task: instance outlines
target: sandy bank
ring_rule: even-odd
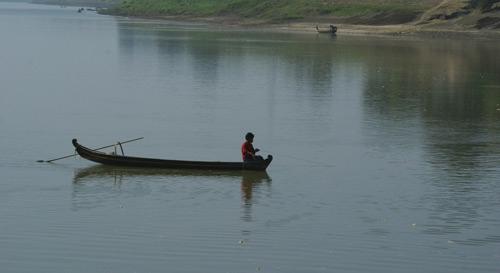
[[[230,28],[236,28],[270,30],[296,32],[311,32],[316,33],[315,25],[326,28],[332,23],[338,27],[337,35],[400,35],[458,37],[467,37],[491,39],[500,39],[500,12],[494,12],[485,14],[470,14],[451,19],[444,19],[436,18],[429,20],[417,20],[401,23],[396,22],[385,24],[378,24],[375,19],[371,24],[356,23],[352,18],[311,18],[288,21],[276,24],[270,24],[264,19],[249,18],[212,16],[208,17],[178,17],[170,16],[155,19],[191,22],[201,22],[213,25]],[[365,15],[364,18],[359,18],[360,22],[368,17],[381,17],[381,14]]]

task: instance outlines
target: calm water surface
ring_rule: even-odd
[[[77,13],[78,8],[9,3],[0,3],[0,252],[1,272],[432,272],[497,272],[500,267],[500,46],[499,41],[426,39],[406,37],[363,37],[322,35],[213,28],[206,25],[137,20],[102,16],[89,11]],[[276,158],[265,173],[168,171],[103,167],[77,157],[49,163],[36,163],[72,153],[71,138],[93,148],[141,136],[144,140],[124,145],[126,155],[181,159],[240,161],[239,148],[247,131],[256,133],[255,146]]]

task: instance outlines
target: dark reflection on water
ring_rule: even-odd
[[[106,179],[113,178],[114,183],[122,184],[121,182],[124,178],[137,177],[162,177],[168,179],[168,177],[203,177],[242,178],[242,183],[250,185],[253,183],[265,180],[272,181],[266,171],[222,171],[200,170],[170,169],[144,168],[134,168],[103,165],[96,165],[89,167],[75,170],[75,174],[73,184],[76,185],[87,180],[94,180],[99,178]]]
[[[268,175],[266,172],[248,172],[243,174],[241,180],[241,193],[243,213],[242,220],[250,222],[253,220],[252,209],[252,205],[256,203],[255,195],[259,196],[257,195],[265,194],[261,192],[261,187],[267,187],[266,192],[270,192],[271,183],[272,179]]]
[[[162,190],[167,194],[169,193],[168,184],[174,182],[190,183],[194,180],[217,180],[240,181],[243,214],[242,219],[246,221],[252,221],[252,205],[254,201],[252,198],[257,194],[263,194],[260,188],[266,186],[269,193],[272,179],[266,172],[255,171],[209,171],[187,170],[140,168],[129,168],[101,165],[94,166],[75,170],[72,195],[74,210],[98,207],[117,195],[138,197],[150,195],[152,191]],[[235,187],[237,184],[230,184]],[[157,188],[152,188],[155,186],[160,186]]]

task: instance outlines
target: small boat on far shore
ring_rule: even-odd
[[[335,34],[337,31],[337,27],[333,25],[330,25],[328,29],[322,29],[317,26],[319,25],[316,25],[316,29],[318,32],[319,33],[330,33]]]
[[[98,163],[109,165],[132,167],[158,168],[171,169],[186,169],[209,170],[228,170],[237,171],[241,170],[260,171],[265,171],[273,159],[272,155],[268,155],[267,159],[247,162],[231,162],[209,161],[197,161],[175,160],[149,158],[135,157],[99,152],[95,150],[92,150],[79,144],[76,139],[72,139],[72,143],[76,149],[76,152],[82,157],[88,160]]]

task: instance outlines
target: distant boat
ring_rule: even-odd
[[[317,28],[318,33],[331,33],[333,34],[337,32],[337,27],[333,25],[330,25],[329,29],[320,29],[317,24],[316,26],[316,30]]]
[[[99,163],[109,165],[132,167],[160,168],[169,169],[187,169],[210,170],[217,170],[238,171],[242,170],[265,171],[268,166],[271,162],[273,158],[270,154],[267,159],[247,162],[231,162],[209,161],[196,161],[176,160],[145,158],[110,154],[99,152],[85,147],[79,144],[75,138],[72,142],[77,151],[80,156],[88,160]]]

